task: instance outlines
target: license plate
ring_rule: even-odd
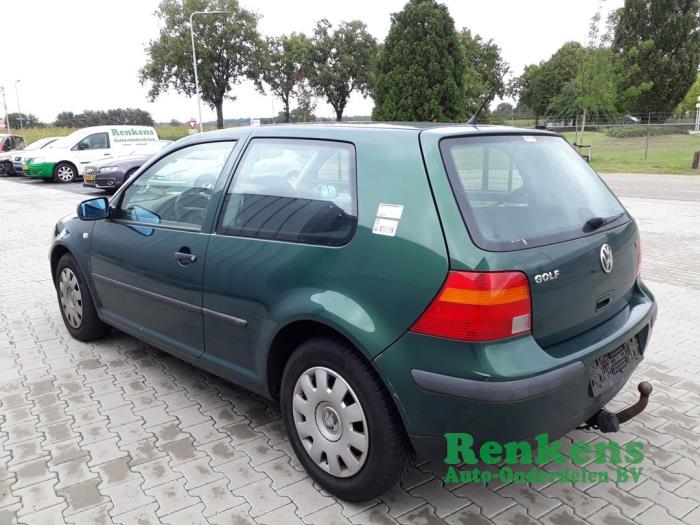
[[[597,396],[601,393],[612,387],[642,359],[642,354],[638,339],[636,337],[622,345],[594,359],[591,369],[590,380],[590,385],[593,395]]]
[[[25,171],[29,171],[29,167],[26,163],[22,165],[22,170]]]

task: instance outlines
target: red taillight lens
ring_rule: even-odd
[[[529,285],[526,275],[520,272],[466,272],[450,271],[446,281],[436,298],[411,328],[411,331],[428,335],[467,341],[484,341],[500,339],[530,331],[531,319],[531,305]]]

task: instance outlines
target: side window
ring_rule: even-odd
[[[260,139],[252,139],[226,196],[217,231],[222,234],[334,246],[345,244],[353,237],[357,222],[355,148],[348,143],[302,139]]]
[[[225,163],[236,143],[235,141],[196,144],[177,150],[164,157],[151,166],[129,185],[124,193],[114,218],[152,224],[158,224],[199,229],[203,223],[210,201],[212,190],[218,179]]]
[[[19,149],[23,149],[26,145],[26,144],[23,137],[16,137],[16,148]]]
[[[2,145],[2,150],[3,152],[10,151],[13,149],[14,144],[11,136],[9,136],[5,138],[5,140]]]
[[[108,149],[109,147],[109,139],[107,133],[96,133],[88,136],[81,140],[73,149],[74,150]]]

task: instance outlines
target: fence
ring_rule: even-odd
[[[598,171],[623,172],[677,173],[700,174],[700,170],[692,168],[695,151],[700,151],[700,127],[697,114],[675,115],[648,113],[643,115],[622,115],[601,117],[588,119],[582,133],[580,115],[570,118],[550,118],[540,119],[540,124],[548,129],[561,133],[572,143],[582,146],[581,153],[585,156],[590,154],[592,164]],[[500,123],[523,127],[534,127],[534,119],[530,117],[503,120]]]

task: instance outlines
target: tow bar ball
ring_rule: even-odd
[[[648,382],[644,381],[638,384],[638,390],[640,394],[639,400],[633,405],[616,413],[610,412],[604,409],[602,409],[587,421],[586,427],[599,429],[602,433],[618,432],[621,424],[628,421],[643,411],[648,404],[649,397],[653,390],[652,385]]]

